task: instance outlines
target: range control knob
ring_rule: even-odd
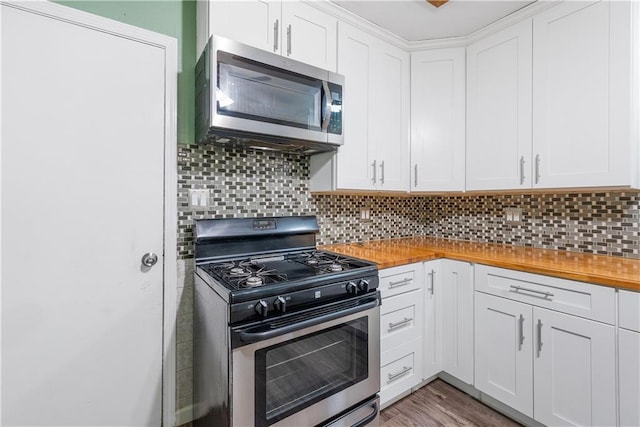
[[[274,301],[273,306],[274,304],[275,309],[282,313],[286,313],[286,306],[287,304],[285,298],[281,296],[278,296]]]
[[[260,315],[263,317],[267,317],[268,311],[268,305],[264,300],[260,300],[255,306],[255,311]]]
[[[369,281],[365,279],[361,279],[358,284],[358,287],[361,292],[368,292],[369,290],[369,286],[370,282]]]
[[[358,289],[357,285],[353,282],[348,282],[346,286],[346,289],[347,293],[355,295],[358,291]]]

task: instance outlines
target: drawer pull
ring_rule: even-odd
[[[413,321],[413,318],[404,318],[403,320],[393,323],[389,323],[388,331],[408,324],[412,321]]]
[[[408,373],[412,370],[412,367],[410,367],[404,366],[400,371],[394,374],[388,374],[388,383],[395,381],[395,380],[404,375]]]
[[[551,299],[554,295],[553,293],[540,291],[519,286],[514,285],[510,285],[510,292],[518,293],[519,292],[530,292],[536,294],[540,294],[538,295],[530,295],[528,296],[532,296],[545,299]],[[541,295],[543,296],[538,296]]]
[[[392,288],[406,285],[410,283],[413,279],[411,278],[405,278],[401,280],[394,282],[389,282],[389,288]]]

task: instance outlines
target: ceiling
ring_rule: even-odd
[[[536,0],[451,0],[438,9],[424,0],[333,0],[334,3],[387,30],[409,41],[418,41],[468,35],[481,28],[534,2]]]

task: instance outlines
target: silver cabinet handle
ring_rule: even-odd
[[[384,166],[384,162],[383,160],[380,164],[381,172],[381,176],[380,180],[381,184],[384,184],[384,180],[385,180],[384,176],[385,176],[384,172],[385,172]]]
[[[536,154],[535,161],[535,183],[538,184],[540,179],[540,155],[538,154]]]
[[[521,313],[519,319],[519,351],[521,351],[525,339],[524,334],[524,317]]]
[[[395,288],[393,287],[403,286],[409,284],[414,279],[410,278],[405,278],[401,280],[394,282],[389,282],[389,288]]]
[[[414,167],[414,186],[417,187],[418,185],[418,164],[416,163]]]
[[[393,323],[389,323],[388,331],[408,324],[412,321],[413,321],[413,318],[404,318],[403,320]]]
[[[530,295],[528,296],[532,296],[545,299],[554,297],[554,294],[549,292],[540,291],[523,287],[514,285],[510,285],[510,290],[508,291],[516,293],[523,291],[525,292],[529,292],[541,295],[543,296],[534,295]]]
[[[292,51],[291,40],[292,27],[290,23],[287,28],[287,56],[290,56]]]
[[[431,295],[434,295],[434,286],[435,274],[436,274],[435,270],[431,270],[431,272],[427,274],[430,276],[430,287],[428,290],[430,291]]]
[[[158,260],[158,256],[152,252],[148,252],[143,255],[141,261],[143,265],[147,267],[151,267],[155,265],[156,264]]]
[[[413,368],[404,366],[400,371],[394,374],[388,374],[388,383],[394,381],[400,377],[406,374],[412,370],[412,369]]]
[[[521,156],[520,163],[520,183],[521,185],[524,184],[525,178],[524,168],[525,162],[524,156]]]
[[[274,25],[274,42],[273,51],[276,52],[277,52],[278,48],[278,41],[279,37],[278,33],[279,27],[279,19],[276,19]]]
[[[537,356],[539,359],[543,344],[542,341],[542,325],[543,327],[542,321],[538,318],[537,327],[538,342],[537,349]]]
[[[373,169],[373,176],[372,181],[375,185],[377,178],[377,169],[376,164],[377,166],[377,162],[375,159],[371,165]]]

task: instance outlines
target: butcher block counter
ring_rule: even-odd
[[[377,263],[380,269],[439,258],[444,258],[481,264],[597,284],[637,291],[640,291],[640,260],[634,259],[587,254],[555,250],[515,246],[503,244],[472,242],[420,236],[356,243],[330,245],[322,246],[323,250],[356,257]]]

